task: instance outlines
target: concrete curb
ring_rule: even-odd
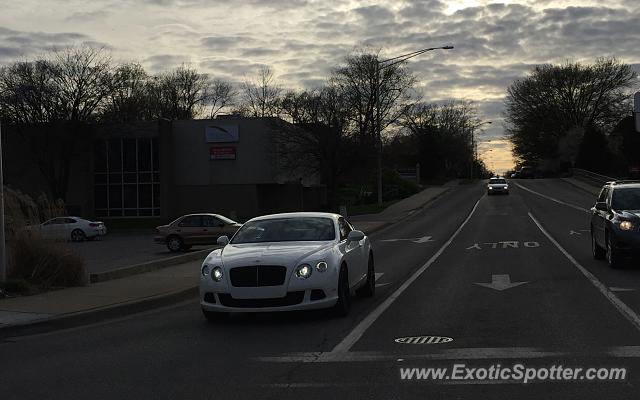
[[[128,315],[146,311],[168,305],[197,296],[198,290],[198,285],[194,283],[194,286],[168,293],[161,294],[107,306],[95,308],[73,313],[57,315],[42,319],[18,324],[0,327],[0,339],[12,337],[30,335],[82,326],[103,321],[107,319],[122,317]]]
[[[175,256],[138,264],[123,267],[108,271],[93,273],[89,274],[89,283],[95,283],[102,282],[110,280],[122,278],[130,276],[154,271],[160,269],[179,264],[200,259],[204,259],[217,246],[212,248],[190,252],[185,254]]]

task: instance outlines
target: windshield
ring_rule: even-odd
[[[614,190],[612,197],[612,208],[616,210],[640,210],[640,188],[619,188]]]
[[[506,180],[504,179],[491,179],[489,182],[489,184],[506,184]]]
[[[329,218],[315,217],[310,217],[306,218],[286,218],[259,220],[246,223],[237,233],[230,242],[234,244],[268,242],[305,241],[329,241],[335,239],[335,229],[333,220]]]

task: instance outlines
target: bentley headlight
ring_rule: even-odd
[[[207,276],[210,272],[211,271],[211,267],[209,265],[205,264],[202,268],[201,272],[203,276]]]
[[[324,272],[328,269],[328,265],[325,261],[321,261],[316,264],[316,270],[319,272]]]
[[[214,267],[211,272],[212,279],[217,282],[219,282],[222,280],[223,276],[223,271],[221,267]]]
[[[301,264],[296,268],[295,273],[296,277],[300,279],[306,279],[310,277],[312,273],[312,268],[310,265],[306,264]]]
[[[634,224],[630,221],[622,221],[619,226],[621,230],[628,231],[634,229]]]

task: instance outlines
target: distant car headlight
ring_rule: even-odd
[[[490,186],[489,185],[488,189],[491,190],[494,188]]]
[[[619,226],[621,230],[628,231],[634,229],[634,224],[630,221],[622,221]]]
[[[222,280],[223,276],[223,271],[221,267],[214,267],[211,272],[211,276],[214,281],[219,282]]]
[[[316,264],[316,270],[319,272],[324,272],[328,269],[328,265],[325,261],[321,261]]]
[[[211,271],[211,267],[209,265],[205,264],[202,268],[202,270],[201,271],[203,276],[207,276],[210,272]]]
[[[300,279],[306,279],[310,277],[312,273],[312,268],[310,265],[306,264],[300,264],[295,270],[295,275]]]

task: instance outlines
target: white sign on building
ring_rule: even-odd
[[[206,126],[205,131],[205,139],[206,143],[224,143],[239,142],[239,129],[238,125],[234,124],[229,124],[211,123]]]

